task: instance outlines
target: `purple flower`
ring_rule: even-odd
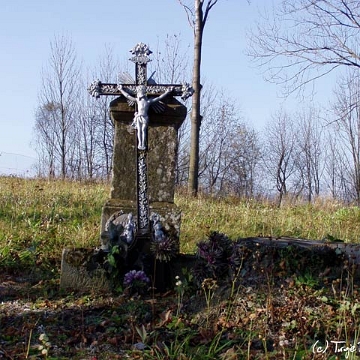
[[[127,287],[142,287],[149,283],[151,281],[150,280],[147,276],[144,271],[138,270],[140,271],[132,270],[125,274],[124,279],[124,285]]]
[[[174,238],[168,237],[166,235],[162,241],[152,241],[151,246],[151,250],[152,252],[155,256],[156,260],[167,262],[169,261],[178,254],[179,250],[178,244],[175,240]]]

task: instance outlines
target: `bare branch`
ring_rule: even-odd
[[[263,18],[263,22],[258,24],[250,35],[250,42],[248,54],[265,70],[267,80],[288,85],[291,92],[327,74],[340,66],[360,67],[359,39],[360,31],[360,5],[359,1],[331,0],[283,0],[281,7],[274,9],[271,15]]]
[[[194,10],[192,9],[188,6],[184,4],[183,0],[178,0],[181,6],[183,6],[184,9],[186,13],[189,24],[193,29],[195,27],[195,23],[194,19],[195,15],[194,14]]]
[[[207,20],[209,12],[218,1],[219,0],[209,0],[207,4],[206,5],[206,6],[203,19],[203,24],[205,24]],[[204,0],[202,0],[201,2],[202,4]]]

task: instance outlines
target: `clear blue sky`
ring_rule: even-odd
[[[87,68],[94,68],[107,43],[120,59],[128,57],[130,49],[138,42],[144,42],[154,49],[158,41],[165,38],[166,34],[180,34],[182,43],[191,45],[190,49],[192,53],[192,30],[188,24],[186,15],[178,0],[109,0],[105,1],[93,0],[11,0],[2,3],[0,13],[0,67],[2,74],[2,88],[0,100],[0,122],[1,128],[0,157],[0,172],[23,172],[36,155],[30,144],[32,140],[35,111],[38,105],[37,98],[41,84],[41,70],[47,63],[50,52],[50,43],[56,35],[65,34],[71,38],[78,56]],[[228,92],[230,97],[237,100],[248,122],[258,129],[269,119],[271,114],[278,109],[283,102],[277,95],[281,89],[264,81],[259,70],[252,66],[251,61],[243,54],[247,45],[246,31],[254,22],[258,14],[258,8],[270,6],[271,0],[252,0],[250,4],[245,0],[220,0],[211,12],[204,34],[202,72],[208,81]],[[294,107],[295,99],[288,99],[284,105]]]

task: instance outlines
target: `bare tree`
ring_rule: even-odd
[[[245,125],[242,114],[237,106],[235,101],[227,96],[224,91],[220,91],[210,84],[207,84],[201,94],[201,111],[203,115],[203,125],[200,132],[199,171],[199,186],[204,192],[215,195],[231,193],[240,196],[252,196],[254,188],[256,160],[259,154],[256,133],[250,129]]]
[[[54,126],[57,120],[56,107],[52,104],[46,104],[39,107],[36,112],[36,118],[34,131],[35,137],[34,145],[38,154],[38,171],[41,176],[47,176],[50,178],[54,178],[57,172],[58,160],[58,155],[55,136]]]
[[[348,200],[349,188],[349,183],[347,178],[348,168],[346,162],[344,162],[344,158],[341,145],[340,146],[341,141],[338,135],[338,133],[334,126],[328,130],[325,146],[326,155],[325,168],[327,186],[333,199],[344,200]]]
[[[336,92],[336,101],[333,107],[334,112],[337,120],[333,123],[336,128],[338,136],[342,140],[341,143],[343,151],[343,160],[347,165],[347,172],[352,191],[348,195],[360,205],[360,118],[360,82],[359,71],[353,70],[348,73],[346,77],[340,79]]]
[[[297,113],[294,117],[296,124],[296,148],[295,152],[296,178],[296,192],[300,194],[305,192],[308,203],[311,202],[314,196],[320,196],[320,186],[324,163],[323,128],[318,109],[311,107],[303,111]]]
[[[181,33],[177,34],[167,34],[164,39],[158,39],[158,43],[155,51],[154,52],[153,61],[151,62],[149,67],[152,72],[151,77],[155,78],[157,83],[162,83],[160,84],[168,83],[173,84],[185,82],[189,77],[190,72],[188,51],[190,46],[188,45],[183,46],[181,39]]]
[[[223,181],[223,185],[227,192],[237,196],[248,198],[252,197],[255,195],[258,185],[257,180],[259,163],[261,159],[262,153],[260,146],[258,134],[245,123],[238,123],[235,128],[229,139],[230,144],[228,152],[225,157],[229,160],[228,170],[226,173],[226,177]]]
[[[200,155],[199,184],[204,191],[211,194],[224,194],[231,193],[240,196],[251,196],[254,188],[254,160],[258,154],[255,132],[253,132],[243,123],[243,117],[234,100],[229,98],[223,93],[208,85],[202,95],[202,102],[203,124],[200,136]]]
[[[279,197],[278,202],[280,206],[284,196],[288,195],[289,187],[289,181],[295,170],[294,156],[296,136],[294,130],[292,121],[289,115],[282,110],[281,110],[273,115],[265,130],[264,149],[264,158],[263,156],[265,170],[269,178],[271,184],[275,184],[276,190],[278,191]]]
[[[49,157],[48,163],[51,173],[58,168],[62,178],[67,177],[67,171],[71,164],[73,157],[71,153],[74,149],[73,145],[76,138],[76,122],[79,121],[79,106],[78,102],[80,87],[80,66],[77,59],[74,47],[71,40],[64,36],[56,36],[50,44],[51,51],[48,66],[43,69],[42,80],[42,87],[39,94],[39,106],[36,118],[35,130],[39,141],[37,145],[40,150],[44,143]]]
[[[93,153],[92,157],[93,161],[93,166],[96,167],[96,171],[98,176],[110,179],[112,168],[113,145],[114,129],[114,125],[110,117],[109,106],[114,97],[104,96],[98,99],[90,98],[86,93],[87,105],[88,110],[86,114],[88,126],[88,136],[94,136],[94,139],[88,139],[88,145],[95,139],[96,140],[92,144]],[[97,68],[93,71],[92,78],[98,78],[105,82],[112,83],[117,77],[120,66],[119,65],[113,54],[113,50],[109,45],[105,45],[101,56],[99,60]]]
[[[201,122],[200,106],[201,74],[201,66],[202,44],[204,28],[208,18],[209,13],[219,0],[194,0],[194,6],[185,4],[185,0],[179,0],[180,3],[186,11],[190,25],[193,27],[194,33],[194,51],[193,74],[193,78],[192,85],[194,90],[194,94],[192,98],[191,123],[191,132],[190,155],[189,171],[188,190],[192,195],[196,196],[198,191],[199,156],[199,150],[200,148],[199,141]]]
[[[78,177],[80,178],[84,177],[90,179],[97,177],[100,169],[106,168],[107,164],[107,159],[103,156],[103,147],[101,146],[102,132],[102,124],[99,120],[99,115],[97,109],[92,99],[86,94],[84,94],[83,106],[82,106],[78,131],[79,131],[79,136],[78,138],[80,142],[79,164],[79,170]],[[84,90],[86,87],[84,84]]]
[[[249,53],[267,72],[267,79],[274,82],[284,84],[287,93],[293,91],[301,89],[304,85],[317,79],[340,67],[360,67],[359,39],[360,31],[360,2],[356,0],[283,0],[279,6],[273,10],[272,14],[264,17],[262,22],[257,25],[250,35],[249,42],[250,46]]]
[[[225,99],[224,95],[212,89],[205,101],[201,101],[204,105],[203,119],[204,125],[201,131],[200,144],[200,158],[199,181],[203,189],[207,192],[211,194],[221,191],[221,184],[230,163],[229,152],[230,141],[239,121],[235,109],[234,103]]]

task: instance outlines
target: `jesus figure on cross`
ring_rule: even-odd
[[[139,150],[146,150],[146,137],[147,127],[149,122],[148,113],[149,108],[152,104],[161,100],[174,90],[170,87],[166,92],[159,96],[155,98],[148,98],[146,94],[146,85],[138,85],[137,90],[136,98],[127,93],[120,84],[118,88],[124,97],[131,101],[136,102],[137,106],[137,110],[134,114],[134,120],[132,126],[137,129],[138,147]]]

